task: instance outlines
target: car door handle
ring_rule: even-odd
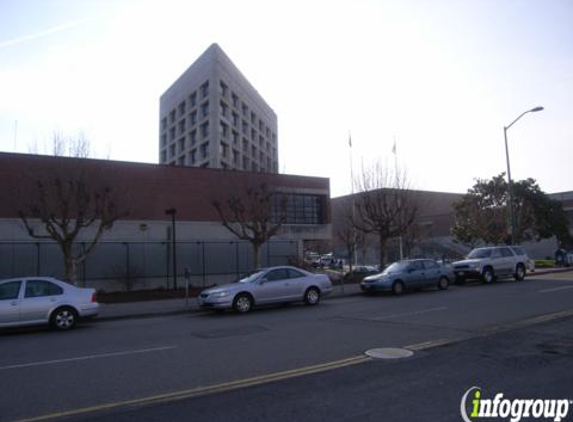
[[[14,301],[12,302],[11,303],[12,306],[17,306],[18,304],[18,302],[16,301]]]

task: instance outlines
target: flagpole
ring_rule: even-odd
[[[351,134],[349,130],[349,147],[350,167],[351,187],[352,207],[353,241],[353,258],[353,264],[356,265],[357,263],[357,256],[356,237],[355,216],[355,208],[354,185],[353,161],[352,152],[352,147]]]
[[[398,164],[397,155],[396,142],[396,138],[394,135],[394,142],[392,152],[394,154],[395,168],[395,177],[396,183],[398,183]],[[402,215],[402,210],[398,210],[400,211],[400,220],[399,224],[400,228],[399,243],[399,252],[400,260],[403,260],[403,241],[401,233]],[[398,184],[396,187],[397,189],[399,188]]]

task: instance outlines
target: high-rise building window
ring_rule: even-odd
[[[166,145],[167,141],[167,136],[166,134],[162,134],[161,137],[161,146],[164,147]]]
[[[228,108],[227,104],[225,104],[222,100],[220,103],[220,114],[223,116],[227,117],[228,113]]]
[[[243,101],[242,106],[242,113],[245,118],[247,118],[248,114],[248,107]]]
[[[232,93],[232,103],[233,107],[238,108],[239,106],[239,100],[238,96],[234,93]]]
[[[239,115],[237,113],[233,112],[232,114],[232,118],[233,126],[238,127],[239,123]]]
[[[220,144],[220,152],[221,156],[226,158],[228,154],[228,146],[226,143],[222,142]]]
[[[171,124],[173,124],[175,122],[176,116],[176,111],[174,110],[172,110],[169,115],[169,119]]]
[[[244,119],[242,122],[242,133],[246,135],[248,131],[248,124]]]
[[[255,146],[253,145],[252,144],[251,151],[251,155],[253,159],[256,159],[257,157],[257,150]]]
[[[170,158],[173,158],[176,154],[176,148],[175,144],[172,144],[170,147]]]
[[[228,87],[221,79],[220,84],[220,95],[224,97],[227,97],[228,93]]]
[[[221,137],[226,138],[228,137],[228,125],[225,123],[221,121],[220,122],[220,133]]]
[[[198,112],[194,111],[189,114],[189,123],[190,127],[194,126],[197,122],[197,113]]]
[[[189,100],[189,104],[190,108],[192,108],[196,106],[197,99],[197,95],[196,92],[191,93],[188,98]]]
[[[253,141],[254,143],[256,140],[256,131],[255,129],[251,129],[251,138]]]
[[[189,159],[190,165],[195,165],[196,163],[196,155],[197,149],[196,151],[195,149],[191,151],[189,155]]]
[[[207,142],[205,143],[203,143],[200,147],[200,154],[202,159],[206,159],[208,157],[209,153],[209,143]]]
[[[234,150],[233,151],[233,163],[236,167],[237,166],[239,165],[240,153],[238,151]]]
[[[246,156],[244,156],[243,159],[243,169],[245,170],[249,170],[250,165],[250,161],[248,157]]]
[[[180,166],[184,166],[185,164],[185,156],[180,156],[182,157],[179,157],[178,161],[178,165]]]
[[[239,140],[239,133],[233,130],[232,133],[233,144],[236,145],[238,144]]]
[[[161,162],[164,163],[167,161],[167,152],[166,150],[162,150],[161,153]]]
[[[262,134],[264,130],[264,125],[262,120],[259,120],[259,130]]]
[[[206,81],[205,83],[201,85],[200,89],[202,98],[206,98],[209,94],[209,81]]]
[[[163,119],[162,117],[161,124],[161,130],[164,131],[167,129],[167,119],[165,116]]]
[[[242,141],[243,147],[243,152],[245,155],[248,154],[248,148],[249,144],[247,140],[244,137]]]
[[[180,117],[184,115],[185,113],[186,105],[185,101],[184,101],[180,103],[178,109],[179,107],[179,115]]]
[[[209,136],[209,125],[208,121],[207,121],[200,126],[201,134],[202,138],[205,138]]]
[[[207,101],[201,105],[201,114],[203,118],[208,116],[209,112],[209,102]]]
[[[180,153],[184,151],[185,147],[185,139],[184,137],[179,139],[179,151]]]
[[[189,144],[190,146],[194,146],[197,140],[197,134],[196,130],[194,130],[189,133]]]
[[[178,122],[179,127],[179,134],[183,134],[184,133],[186,128],[185,125],[186,122],[185,119],[183,119]]]
[[[176,135],[176,131],[175,127],[172,127],[170,130],[170,141],[173,141],[174,140]]]

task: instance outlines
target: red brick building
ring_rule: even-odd
[[[92,187],[111,186],[112,194],[118,209],[123,215],[102,238],[103,247],[98,246],[86,265],[84,280],[98,280],[117,277],[118,270],[111,273],[110,267],[120,266],[125,269],[135,265],[138,273],[151,274],[155,278],[168,273],[172,224],[171,216],[166,214],[166,210],[176,208],[176,230],[178,265],[178,274],[182,274],[184,266],[190,266],[194,275],[200,274],[204,283],[206,275],[237,273],[249,269],[252,253],[247,242],[238,242],[236,237],[222,226],[220,218],[212,203],[216,200],[223,200],[230,194],[238,195],[247,186],[265,184],[270,191],[279,193],[286,198],[286,223],[272,240],[278,243],[263,252],[263,265],[273,265],[284,263],[294,255],[301,257],[307,241],[331,239],[330,191],[329,179],[288,175],[124,162],[8,153],[0,153],[0,256],[0,278],[24,274],[35,274],[61,276],[61,268],[53,263],[61,259],[57,247],[43,244],[36,250],[37,240],[30,237],[18,215],[18,211],[38,195],[38,182],[53,186],[55,177],[64,180],[84,180]],[[78,238],[79,242],[88,241],[94,234],[87,229]]]

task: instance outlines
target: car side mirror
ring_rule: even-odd
[[[259,284],[262,285],[268,282],[269,281],[265,278],[261,278],[259,281]]]

